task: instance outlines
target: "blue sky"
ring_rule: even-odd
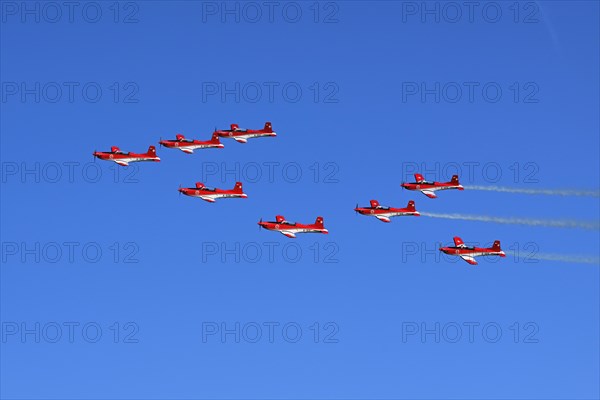
[[[458,165],[463,184],[545,189],[599,190],[599,5],[595,2],[484,3],[472,10],[431,2],[283,2],[270,11],[263,3],[173,2],[80,3],[72,10],[31,2],[2,2],[1,47],[2,268],[0,393],[3,398],[424,398],[599,398],[599,265],[538,260],[535,254],[598,257],[599,231],[495,224],[428,218],[395,218],[390,225],[354,214],[353,207],[377,198],[383,205],[403,206],[413,198],[419,211],[547,219],[599,220],[598,198],[524,195],[478,191],[446,191],[434,200],[399,188],[416,164],[428,179],[449,180]],[[215,127],[261,127],[270,120],[279,136],[240,143],[224,139],[225,149],[196,151],[193,155],[158,147],[161,163],[141,163],[126,169],[92,159],[91,152],[115,146],[138,153],[177,133],[207,141]],[[477,267],[439,255],[436,249],[457,234],[467,242],[488,245],[497,238],[505,249],[519,252],[500,260],[481,260]],[[300,235],[295,241],[273,232],[259,231],[255,222],[279,215],[306,224],[322,214],[330,235]],[[249,198],[211,203],[178,195],[177,188],[199,182],[230,189],[240,179]]]

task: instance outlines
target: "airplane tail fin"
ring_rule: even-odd
[[[453,239],[455,246],[458,247],[464,246],[464,242],[460,237],[456,236],[452,238]]]
[[[370,204],[372,208],[375,208],[379,206],[381,204],[376,200],[370,200]]]
[[[214,132],[213,134],[210,142],[213,143],[218,144],[220,143],[220,139],[218,133]]]
[[[236,182],[235,187],[234,185],[233,191],[237,193],[243,193],[242,182]]]
[[[231,130],[237,130],[239,129],[239,125],[237,124],[231,124],[230,127]]]
[[[500,257],[506,257],[504,250],[503,252],[500,246],[500,242],[499,240],[495,240],[492,246],[492,250],[498,252]]]
[[[322,216],[318,216],[315,221],[315,224],[317,228],[323,229],[324,227],[324,221]]]
[[[406,208],[410,211],[412,212],[416,211],[415,202],[412,200],[411,199],[408,203]]]
[[[177,140],[181,140],[185,139],[184,135],[182,134],[177,134],[176,137]]]
[[[196,188],[199,189],[203,188],[205,186],[204,184],[200,182],[196,182],[195,185]]]
[[[456,185],[458,190],[464,190],[464,187],[459,183],[459,179],[458,175],[453,175],[450,183],[454,185]]]
[[[151,157],[156,157],[156,150],[155,146],[151,145],[148,149],[147,155]]]
[[[423,175],[416,173],[415,172],[414,176],[417,183],[423,182],[424,180],[424,179]]]
[[[269,133],[273,132],[272,127],[272,126],[271,122],[266,122],[264,126],[264,130],[265,132],[269,132]]]

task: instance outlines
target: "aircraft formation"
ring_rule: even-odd
[[[185,138],[183,134],[177,134],[175,139],[160,140],[159,145],[172,149],[178,149],[187,154],[193,154],[194,150],[212,148],[225,148],[219,138],[229,138],[241,143],[247,143],[248,139],[264,137],[274,137],[278,135],[273,131],[271,122],[266,122],[262,129],[240,129],[238,124],[231,124],[229,129],[215,129],[210,140],[206,141]],[[324,226],[323,216],[318,216],[313,224],[305,224],[287,221],[282,215],[276,215],[275,221],[258,221],[259,228],[278,232],[289,238],[296,238],[297,233],[314,233],[329,234],[328,230]],[[224,189],[209,187],[201,182],[196,182],[194,187],[185,188],[180,186],[178,190],[180,194],[201,199],[208,202],[212,203],[221,198],[245,198],[249,197],[243,191],[242,182],[236,182],[232,189]],[[505,253],[500,249],[500,241],[496,240],[491,248],[483,248],[468,246],[458,237],[454,237],[454,246],[444,247],[438,249],[443,253],[460,257],[471,265],[476,265],[475,256],[496,256],[505,257]],[[363,207],[355,206],[355,212],[361,215],[372,216],[385,223],[390,223],[392,217],[403,216],[421,216],[416,209],[414,200],[410,200],[405,208],[399,208],[383,206],[376,200],[370,200],[370,206]],[[151,145],[146,153],[123,152],[116,146],[112,146],[109,152],[94,151],[93,156],[101,160],[111,161],[121,166],[127,166],[133,162],[141,162],[145,161],[160,162],[155,146]],[[453,189],[458,190],[465,190],[460,183],[458,175],[453,175],[449,182],[426,181],[422,174],[415,173],[415,182],[401,184],[402,188],[412,191],[419,191],[429,198],[437,198],[436,191]]]
[[[496,240],[491,248],[484,248],[466,246],[460,237],[453,237],[455,246],[447,247],[442,247],[438,250],[446,254],[460,257],[468,263],[472,265],[478,265],[474,257],[483,256],[496,256],[505,257],[505,253],[500,249],[500,241]],[[410,200],[405,208],[397,208],[385,206],[381,206],[377,200],[370,200],[370,207],[360,207],[356,204],[355,211],[361,215],[372,216],[385,223],[391,223],[391,217],[402,216],[418,216],[422,215],[416,209],[414,200]],[[401,186],[405,189],[413,191],[419,191],[429,198],[437,198],[436,191],[453,189],[458,190],[464,190],[464,187],[460,184],[458,175],[453,175],[449,182],[444,182],[426,181],[420,173],[414,173],[415,182],[409,183],[402,183]]]

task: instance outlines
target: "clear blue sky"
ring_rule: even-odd
[[[1,1],[1,50],[2,267],[1,272],[1,397],[17,399],[70,398],[519,398],[599,398],[599,265],[550,261],[524,262],[527,253],[598,257],[599,231],[490,224],[427,218],[395,218],[390,225],[354,214],[353,207],[377,198],[383,205],[401,207],[413,198],[419,211],[533,218],[599,221],[599,198],[535,196],[477,191],[447,191],[434,200],[399,188],[416,163],[427,179],[448,180],[459,164],[464,184],[534,188],[599,190],[599,6],[597,2],[483,3],[473,10],[428,2],[428,10],[439,10],[439,21],[418,2],[280,3],[271,13],[266,5],[211,2],[80,3],[72,10],[31,3]],[[269,120],[279,136],[240,143],[223,139],[225,149],[197,150],[193,155],[158,147],[161,163],[141,163],[127,169],[92,159],[92,152],[115,146],[138,153],[177,133],[207,141],[215,127],[261,128]],[[520,256],[480,262],[478,267],[437,256],[438,242],[447,243],[457,234],[468,243],[490,244],[498,238],[505,250],[519,249]],[[257,228],[256,221],[278,215],[306,224],[322,214],[330,235],[300,235],[294,240]],[[238,169],[249,199],[223,199],[214,204],[178,195],[176,187],[197,182],[231,189]],[[253,343],[258,325],[263,335]],[[303,335],[293,344],[298,326]]]

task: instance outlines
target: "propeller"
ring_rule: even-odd
[[[160,147],[163,147],[162,141],[162,137],[161,135],[159,143]]]
[[[95,150],[93,154],[93,162],[97,161],[96,160],[96,156],[97,150]]]
[[[179,197],[182,193],[181,190],[181,184],[179,184],[179,190],[178,188],[179,193]]]
[[[359,214],[357,210],[358,206],[358,204],[357,202],[355,209],[355,215],[358,215]]]
[[[262,216],[260,219],[259,225],[258,223],[259,231],[262,229],[262,224],[261,226],[262,220]]]

